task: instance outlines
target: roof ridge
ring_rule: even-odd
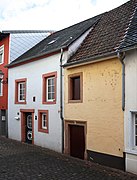
[[[10,34],[14,33],[12,34],[26,33],[47,33],[51,32],[51,33],[55,31],[51,30],[3,30],[2,33],[12,33]]]

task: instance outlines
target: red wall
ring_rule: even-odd
[[[7,65],[9,62],[9,37],[8,37],[4,38],[4,39],[0,41],[0,46],[3,45],[4,45],[4,63],[0,65],[0,71],[1,69],[4,73],[4,79],[5,81],[7,77],[8,79],[8,69],[3,66]],[[7,109],[8,105],[8,84],[3,84],[3,96],[0,96],[0,109]]]

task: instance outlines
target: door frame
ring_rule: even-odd
[[[26,122],[25,113],[29,113],[28,112],[32,113],[32,144],[34,144],[34,114],[35,110],[33,109],[20,109],[21,115],[21,142],[26,142],[25,126]]]
[[[65,135],[65,142],[64,153],[70,155],[70,125],[72,125],[83,126],[84,128],[84,132],[85,142],[85,146],[84,159],[87,159],[87,152],[86,151],[87,147],[86,149],[87,145],[87,136],[86,138],[87,132],[87,122],[85,121],[78,121],[72,120],[74,121],[69,120],[65,120],[65,133],[64,131]]]

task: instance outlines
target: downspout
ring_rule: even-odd
[[[119,52],[118,51],[117,56],[120,61],[122,65],[122,109],[124,112],[125,108],[125,65],[124,60],[125,56],[125,52]]]
[[[63,48],[61,48],[60,64],[60,116],[62,123],[62,153],[64,153],[64,124],[63,109],[63,80],[62,76],[63,76],[62,72],[63,72],[62,62],[63,52]]]

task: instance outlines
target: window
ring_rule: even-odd
[[[26,79],[18,79],[20,80],[15,80],[15,103],[18,104],[26,104]]]
[[[55,80],[55,77],[53,76],[54,77],[47,78],[47,101],[54,101],[55,93],[55,82],[54,84]]]
[[[18,101],[20,102],[24,102],[25,100],[25,82],[20,82],[22,83],[18,83]]]
[[[44,74],[43,77],[43,104],[55,104],[56,102],[56,84],[57,72],[51,72],[53,73]]]
[[[47,129],[47,114],[46,113],[42,113],[42,129]]]
[[[77,73],[75,74],[69,75],[68,78],[68,100],[70,103],[73,102],[81,102],[84,100],[82,99],[83,97],[82,98],[83,92],[83,87],[82,83],[83,79],[83,74],[81,73]]]
[[[4,45],[0,47],[0,63],[1,65],[4,61]]]
[[[3,94],[3,84],[1,82],[2,80],[0,78],[0,96],[4,95]]]
[[[137,147],[137,114],[135,114],[134,121],[133,125],[134,123],[133,127],[134,125],[134,146]]]
[[[48,133],[48,110],[38,110],[38,130],[39,132],[43,132]]]
[[[130,121],[128,123],[128,131],[129,135],[128,138],[128,142],[129,144],[128,145],[130,149],[130,150],[137,151],[137,111],[136,110],[132,110],[131,112],[130,110],[131,116],[129,117],[131,117]]]

